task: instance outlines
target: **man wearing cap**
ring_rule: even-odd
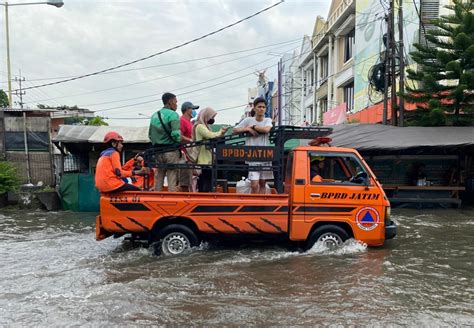
[[[197,113],[196,110],[200,107],[193,104],[192,102],[186,101],[181,106],[182,115],[180,119],[180,123],[181,137],[182,143],[187,143],[192,142],[192,133],[193,125],[191,119],[196,117]],[[193,191],[192,185],[193,177],[192,169],[180,169],[179,183],[181,191]],[[186,149],[182,149],[185,156],[182,157],[182,162],[186,163],[190,161],[186,157]]]
[[[181,109],[182,115],[180,119],[181,140],[183,143],[187,143],[192,142],[192,132],[193,124],[191,123],[191,119],[196,117],[197,113],[196,111],[199,107],[188,101],[187,101],[182,104]]]
[[[176,112],[177,108],[177,99],[174,94],[167,92],[162,95],[163,108],[153,114],[151,118],[149,130],[149,138],[151,141],[154,148],[167,147],[181,143],[181,137],[179,116]],[[179,191],[178,178],[179,170],[171,168],[160,168],[159,166],[155,179],[155,191],[162,191],[164,183],[165,174],[168,181],[168,191]],[[180,151],[178,150],[157,154],[157,162],[160,164],[178,164],[180,160]]]

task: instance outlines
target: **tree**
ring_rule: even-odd
[[[20,185],[20,181],[15,168],[14,165],[6,161],[0,160],[0,195],[16,189]]]
[[[104,118],[99,116],[94,116],[96,117],[90,118],[88,119],[85,125],[100,126],[108,126],[108,123],[104,121]]]
[[[463,123],[460,117],[460,113],[474,113],[474,2],[470,0],[453,0],[453,4],[445,6],[453,12],[449,15],[443,16],[433,21],[435,28],[426,32],[427,44],[413,44],[417,50],[411,53],[412,58],[419,65],[417,70],[408,69],[408,78],[418,82],[415,87],[407,87],[408,92],[403,95],[409,102],[416,103],[418,107],[419,123],[423,125],[445,125],[447,112],[453,114],[452,122],[455,126]]]
[[[0,88],[0,108],[4,108],[9,107],[9,102],[7,94],[2,90]]]

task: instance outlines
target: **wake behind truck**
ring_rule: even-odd
[[[96,240],[102,240],[108,237],[130,234],[133,239],[145,240],[154,247],[155,252],[170,255],[180,254],[210,238],[225,238],[231,235],[256,239],[271,236],[281,240],[294,242],[304,249],[309,249],[318,241],[331,248],[340,245],[351,237],[370,246],[380,246],[388,239],[395,238],[398,226],[390,219],[390,204],[379,182],[365,161],[355,149],[328,146],[326,138],[331,132],[331,128],[299,127],[280,126],[271,131],[272,147],[247,147],[243,145],[245,135],[229,136],[201,142],[188,144],[183,147],[205,146],[213,150],[213,165],[203,167],[212,169],[212,184],[215,190],[209,193],[140,191],[100,195],[100,214],[96,219]],[[272,164],[260,168],[273,171],[275,179],[271,194],[245,194],[236,192],[236,188],[229,186],[228,176],[232,170],[248,170],[248,161],[268,162]],[[170,148],[149,150],[146,155],[147,164],[158,168],[169,167],[165,164],[157,164],[154,159],[157,153],[174,150]],[[315,177],[313,167],[315,160],[324,161],[324,174]],[[199,165],[178,164],[179,168],[203,168]],[[307,143],[310,139],[309,145],[292,147],[290,142]]]

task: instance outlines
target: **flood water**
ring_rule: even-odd
[[[121,239],[109,239],[100,242],[94,241],[94,215],[62,212],[53,213],[4,210],[0,212],[0,326],[148,326],[152,325],[243,326],[314,326],[318,325],[367,326],[474,326],[474,210],[395,210],[393,216],[400,225],[400,236],[380,248],[370,248],[351,240],[339,250],[329,251],[317,245],[308,253],[294,252],[285,247],[268,245],[223,246],[206,244],[186,255],[177,257],[155,257],[149,249],[131,247]]]

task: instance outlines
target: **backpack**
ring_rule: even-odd
[[[199,154],[200,152],[200,147],[202,146],[196,146],[192,147],[184,148],[183,151],[185,155],[187,160],[192,163],[196,164],[198,161]]]

